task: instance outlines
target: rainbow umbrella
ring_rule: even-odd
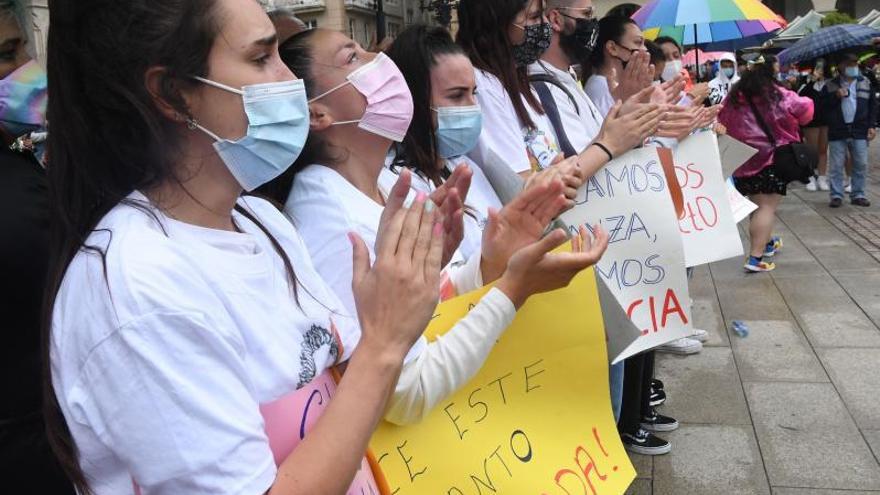
[[[697,46],[710,50],[729,50],[741,40],[760,43],[769,38],[778,30],[784,28],[787,24],[786,20],[757,0],[652,0],[636,12],[632,18],[642,29],[646,38],[653,40],[660,36],[669,36],[684,46]]]

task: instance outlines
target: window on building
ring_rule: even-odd
[[[395,37],[400,33],[401,29],[401,25],[398,23],[389,22],[387,25],[388,26],[388,30],[387,34],[390,36]]]
[[[304,23],[308,29],[313,29],[318,28],[318,20],[316,19],[312,19],[308,20],[304,20]]]
[[[356,28],[355,30],[356,25],[354,19],[349,19],[349,37],[353,40],[357,40],[358,38],[357,39]]]

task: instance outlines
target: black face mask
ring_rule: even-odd
[[[625,60],[621,58],[618,56],[612,56],[621,62],[623,70],[624,69],[625,70],[628,64],[629,60]],[[622,45],[618,44],[619,47],[626,49],[630,51],[630,60],[634,54],[640,51],[639,49],[632,49],[625,47]],[[615,44],[617,44],[616,41]]]
[[[574,62],[582,63],[588,60],[596,46],[598,38],[598,21],[594,18],[577,18],[562,14],[564,17],[572,19],[576,21],[575,29],[569,34],[562,34],[560,37],[560,44],[563,49]]]
[[[523,28],[525,33],[525,39],[523,43],[512,46],[513,56],[518,67],[522,67],[527,66],[539,60],[540,58],[549,47],[551,42],[552,31],[549,23],[542,23],[538,24],[528,25]]]

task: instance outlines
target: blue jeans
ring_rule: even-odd
[[[868,142],[863,139],[851,139],[835,140],[829,142],[829,164],[828,173],[830,181],[830,198],[844,198],[844,169],[848,149],[852,155],[853,163],[851,182],[852,190],[850,197],[854,199],[865,197],[865,184],[867,176],[868,156]]]
[[[617,423],[620,418],[623,392],[624,370],[624,362],[623,360],[616,364],[610,366],[610,372],[611,401],[615,420]]]

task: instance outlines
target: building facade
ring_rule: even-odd
[[[318,27],[342,31],[367,48],[376,41],[377,23],[377,9],[376,0],[267,0],[266,3],[275,7],[289,8],[310,27]],[[430,13],[426,7],[427,0],[383,0],[383,10],[385,15],[386,35],[395,36],[405,27],[414,23],[430,21]]]

